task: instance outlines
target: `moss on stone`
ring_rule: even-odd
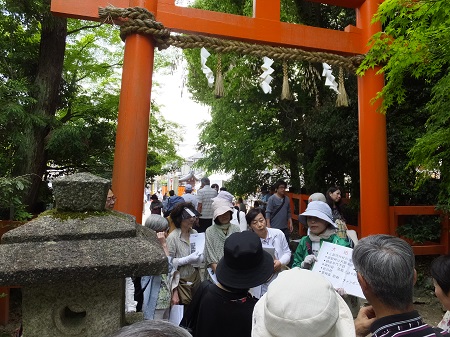
[[[71,219],[80,219],[82,220],[88,218],[97,217],[101,217],[109,215],[117,216],[126,219],[128,215],[117,212],[113,212],[108,210],[100,211],[79,212],[59,211],[56,209],[53,209],[42,212],[38,217],[45,216],[52,216],[50,217],[64,221]]]

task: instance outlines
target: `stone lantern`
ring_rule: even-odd
[[[124,323],[124,278],[130,276],[157,275],[167,272],[167,259],[158,241],[154,232],[136,223],[135,217],[115,211],[105,210],[105,203],[110,181],[85,173],[80,173],[55,180],[53,184],[56,203],[56,209],[42,213],[39,217],[22,226],[3,235],[0,247],[0,285],[18,285],[22,287],[22,317],[24,333],[27,337],[41,337],[45,336],[74,337],[105,336],[119,329]]]

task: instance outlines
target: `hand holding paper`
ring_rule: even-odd
[[[182,266],[188,264],[200,263],[198,261],[202,258],[202,254],[199,252],[194,252],[189,255],[185,257],[179,258],[178,263],[178,265]]]
[[[310,269],[313,264],[317,261],[317,259],[314,254],[312,254],[307,256],[306,256],[304,260],[301,264],[301,268],[306,269]]]
[[[336,291],[341,297],[347,296],[347,293],[344,288],[337,288]]]

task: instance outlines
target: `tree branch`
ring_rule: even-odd
[[[101,23],[94,25],[90,25],[84,26],[74,30],[70,31],[67,32],[67,35],[70,35],[78,32],[85,29],[95,28],[99,27],[104,24],[102,23]]]

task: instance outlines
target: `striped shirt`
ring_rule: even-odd
[[[374,337],[427,337],[427,336],[431,337],[438,336],[433,328],[427,324],[423,322],[422,318],[417,311],[411,311],[411,312],[388,316],[380,318],[373,323],[371,327],[371,331]],[[447,332],[440,331],[442,336],[450,336]]]
[[[211,188],[210,185],[205,185],[203,188],[198,190],[197,195],[198,203],[202,205],[202,209],[200,218],[203,219],[212,219],[213,217],[212,198],[216,197],[218,193],[217,193],[216,189]]]

